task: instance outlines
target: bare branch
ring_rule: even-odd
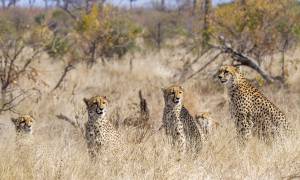
[[[187,80],[191,79],[192,78],[199,73],[208,67],[208,65],[209,65],[215,61],[222,53],[223,52],[220,52],[217,54],[209,61],[198,70],[186,78],[181,80],[181,82]]]
[[[83,127],[80,126],[80,124],[68,117],[62,114],[58,114],[60,115],[56,115],[57,118],[61,120],[63,120],[67,122],[76,129],[80,131],[82,135],[83,133],[84,135],[84,131]]]
[[[70,17],[76,21],[78,21],[78,17],[71,12],[67,7],[59,6],[59,8],[60,8],[66,12]]]
[[[31,89],[29,89],[25,91],[21,90],[20,94],[19,94],[15,96],[7,102],[4,103],[0,109],[0,113],[6,111],[11,111],[15,113],[14,108],[18,106],[20,104],[29,96],[31,95],[29,93],[33,91],[38,91],[37,89],[33,88]]]
[[[55,87],[54,87],[52,91],[56,90],[60,85],[63,81],[69,71],[73,70],[75,67],[73,66],[74,65],[68,64],[64,69],[63,73],[60,78]]]
[[[272,77],[260,67],[256,61],[252,58],[242,53],[235,50],[225,43],[224,44],[223,46],[218,46],[212,45],[210,46],[221,50],[223,53],[230,54],[232,59],[240,63],[241,63],[241,65],[247,66],[253,69],[259,73],[268,83],[272,83],[273,81]]]

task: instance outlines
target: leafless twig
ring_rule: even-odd
[[[67,122],[76,129],[80,131],[81,134],[84,134],[84,128],[80,125],[78,121],[75,121],[68,117],[62,114],[58,114],[60,115],[56,115],[57,118],[63,120]]]

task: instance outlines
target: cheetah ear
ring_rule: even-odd
[[[106,97],[108,96],[103,96],[104,99],[109,103],[110,102],[108,98]]]
[[[241,72],[241,65],[237,64],[238,65],[234,65],[235,69],[239,72]]]
[[[90,101],[86,98],[83,98],[83,100],[86,105],[87,107],[88,105],[88,101]]]
[[[182,86],[179,86],[179,88],[183,91],[184,90]]]
[[[164,94],[166,90],[165,88],[161,88],[162,93]]]
[[[28,114],[29,116],[34,117],[35,116],[33,111],[30,111]]]

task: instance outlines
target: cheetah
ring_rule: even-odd
[[[18,136],[29,135],[27,134],[32,134],[32,128],[34,120],[30,115],[21,115],[20,117],[16,118],[11,118],[11,120],[15,126],[16,131]]]
[[[85,125],[85,136],[90,157],[93,159],[99,154],[101,149],[109,147],[113,148],[119,143],[119,139],[120,135],[119,134],[113,126],[112,124],[106,116],[108,109],[108,101],[106,97],[104,96],[95,96],[88,99],[84,97],[83,101],[85,102],[88,113],[88,120],[86,124]]]
[[[33,129],[34,118],[32,116],[28,115],[22,115],[17,118],[11,118],[11,120],[13,123],[15,127],[16,133],[16,137],[15,141],[16,145],[16,154],[17,156],[22,158],[24,155],[28,155],[29,158],[29,154],[32,154],[34,149],[32,145],[34,144],[32,135]]]
[[[172,145],[178,148],[179,152],[184,153],[188,151],[197,152],[201,149],[202,145],[201,137],[201,133],[198,128],[193,118],[183,104],[183,97],[184,91],[182,87],[177,85],[173,85],[167,88],[162,89],[165,103],[163,114],[163,123],[162,127],[165,129],[165,133],[171,142]]]
[[[277,137],[281,137],[285,131],[289,129],[288,123],[283,112],[278,108],[270,101],[257,89],[248,82],[244,76],[240,73],[238,68],[234,66],[227,65],[221,67],[218,73],[218,77],[220,81],[226,88],[228,92],[229,100],[229,105],[231,117],[234,119],[238,137],[240,143],[244,144],[251,136],[255,136],[267,143],[274,141]]]
[[[198,127],[202,133],[202,141],[207,141],[210,135],[212,135],[213,131],[217,129],[220,125],[220,124],[213,119],[212,120],[211,113],[207,112],[204,112],[200,114],[195,116],[195,120],[198,126]]]

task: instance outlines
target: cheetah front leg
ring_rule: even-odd
[[[244,145],[250,139],[252,135],[252,131],[253,125],[254,125],[252,120],[250,114],[242,113],[240,113],[236,115],[236,122],[237,136],[239,144]]]
[[[187,150],[186,148],[187,148],[186,142],[186,138],[184,133],[183,126],[179,126],[175,129],[176,131],[176,145],[178,149],[181,154],[185,154]]]

